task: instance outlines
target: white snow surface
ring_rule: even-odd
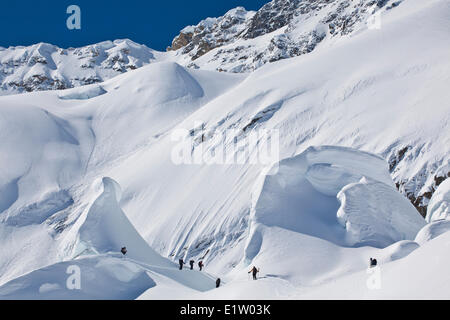
[[[450,179],[446,179],[445,181],[441,183],[435,192],[430,200],[427,210],[427,214],[426,219],[429,222],[438,220],[443,219],[450,219]]]
[[[450,7],[448,1],[407,0],[383,19],[381,30],[365,30],[330,47],[267,65],[248,75],[188,69],[173,62],[156,62],[97,84],[71,89],[0,96],[0,298],[125,299],[210,298],[219,299],[334,298],[449,298],[448,248],[450,236],[444,219],[428,224],[397,190],[392,178],[405,183],[399,187],[418,192],[431,188],[435,173],[445,169],[450,158],[449,53]],[[248,135],[260,129],[278,130],[280,164],[250,163],[251,154],[242,153],[243,161],[226,164],[190,163],[177,164],[172,160],[178,144],[171,134],[179,130],[196,141],[187,154],[211,160],[211,150],[218,143],[214,136],[234,128],[223,144],[230,153],[236,140],[246,146]],[[376,257],[382,270],[382,290],[371,290],[366,286],[368,258]],[[82,290],[66,289],[67,267],[73,264],[81,266]],[[177,270],[178,258],[204,260],[205,271]],[[446,181],[429,208],[441,218]],[[391,170],[386,160],[407,146],[407,151]],[[259,281],[248,280],[248,271],[253,264],[260,268]],[[222,278],[222,288],[213,289],[216,276]],[[129,252],[124,259],[118,251],[125,245]]]

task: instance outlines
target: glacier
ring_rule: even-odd
[[[448,171],[450,138],[449,121],[449,1],[406,0],[383,17],[381,30],[363,29],[319,47],[310,53],[266,64],[249,73],[231,73],[185,67],[182,61],[162,58],[127,72],[117,72],[103,81],[65,90],[37,91],[0,96],[0,299],[241,299],[360,298],[364,299],[449,298],[450,278],[447,271],[449,234],[447,211],[448,180],[439,181]],[[253,154],[241,153],[245,161],[220,164],[173,162],[173,132],[185,132],[195,141],[190,152],[195,157],[211,152],[218,146],[215,136],[228,131],[232,136],[221,142],[225,151],[235,153],[237,144],[248,150],[251,133],[260,130],[276,131],[279,136],[279,162],[271,164],[248,161]],[[370,256],[378,259],[383,279],[379,291],[367,288],[367,269]],[[77,265],[81,268],[82,290],[66,289],[67,267]],[[176,260],[204,260],[205,271],[177,270]],[[428,205],[425,220],[406,196],[424,195],[436,188],[430,199],[423,196],[420,205]],[[259,281],[249,281],[247,271],[253,264],[261,268]],[[213,289],[216,277],[223,279],[221,288]],[[129,253],[123,258],[118,250],[125,245]],[[123,42],[102,44],[111,50]]]

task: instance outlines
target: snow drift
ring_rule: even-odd
[[[58,263],[35,271],[11,281],[0,287],[0,299],[40,299],[44,300],[49,299],[64,300],[71,299],[75,300],[96,299],[135,299],[146,290],[156,285],[154,281],[147,274],[146,270],[133,263],[118,257],[114,257],[94,256],[76,260]],[[79,268],[80,280],[80,288],[72,288],[67,285],[74,267]]]
[[[399,240],[414,239],[416,233],[426,224],[411,204],[395,190],[384,160],[374,155],[346,148],[334,147],[311,147],[303,153],[293,158],[286,159],[280,162],[278,172],[273,175],[267,175],[253,212],[253,223],[259,223],[270,227],[275,226],[327,240],[342,246],[358,246],[369,245],[377,247],[385,247]]]
[[[76,256],[88,253],[98,253],[119,252],[122,247],[127,247],[127,256],[141,262],[159,266],[174,267],[174,264],[167,259],[163,258],[152,249],[148,245],[135,229],[119,206],[118,201],[120,201],[121,193],[120,186],[112,179],[105,177],[102,180],[104,190],[100,196],[95,200],[88,212],[85,220],[79,231],[78,246],[75,250],[74,255]]]
[[[439,185],[438,189],[435,192],[430,200],[427,211],[426,221],[429,222],[435,221],[441,219],[450,219],[450,179],[447,179]]]

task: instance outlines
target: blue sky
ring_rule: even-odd
[[[187,25],[194,24],[207,17],[213,17],[222,15],[228,10],[237,6],[242,6],[249,10],[256,10],[270,0],[210,0],[172,1],[162,0],[156,1],[134,0],[89,0],[42,0],[38,1],[27,0],[13,1],[2,1],[0,13],[0,46],[28,45],[40,42],[48,42],[65,48],[70,47],[77,47],[102,41],[123,38],[129,38],[139,43],[143,43],[154,49],[163,50],[168,46],[181,29]],[[67,7],[72,4],[81,7],[81,30],[69,30],[66,26],[66,21],[69,16],[66,12]]]

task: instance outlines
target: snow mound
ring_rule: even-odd
[[[393,261],[401,259],[407,256],[412,252],[421,246],[417,243],[418,242],[407,240],[401,240],[403,241],[399,241],[384,249],[380,255],[383,259],[377,259],[381,262]]]
[[[448,231],[450,231],[450,220],[437,220],[426,225],[425,227],[420,230],[415,239],[416,242],[422,245],[423,244],[435,238]]]
[[[133,263],[121,258],[102,256],[95,256],[76,260],[58,263],[32,272],[24,276],[15,279],[0,287],[0,299],[17,299],[21,300],[32,299],[38,299],[42,300],[53,299],[61,300],[74,299],[135,299],[146,290],[156,285],[154,281],[149,277],[145,269]],[[80,285],[79,289],[75,286],[70,286],[71,278],[79,271],[80,279]],[[75,285],[76,281],[71,284]]]
[[[340,191],[337,196],[341,204],[337,214],[340,223],[345,226],[347,233],[346,242],[351,245],[369,245],[377,247],[385,247],[397,241],[408,239],[413,239],[421,227],[425,225],[425,221],[420,216],[408,200],[404,197],[391,186],[378,181],[371,180],[364,177],[358,182],[349,184]]]
[[[387,170],[387,163],[378,156],[364,152],[342,147],[322,146],[324,147],[311,147],[299,155],[282,161],[276,174],[266,176],[259,196],[255,204],[253,216],[254,222],[269,226],[275,226],[327,240],[342,246],[360,246],[369,244],[376,247],[385,247],[399,240],[412,239],[425,223],[409,202],[402,197],[394,187]],[[256,233],[255,238],[249,241],[248,251],[258,242]]]
[[[115,88],[123,87],[127,90],[128,94],[133,93],[135,94],[140,93],[144,96],[150,98],[153,105],[164,104],[178,100],[183,99],[187,101],[200,98],[204,96],[204,91],[199,83],[193,75],[184,68],[178,64],[173,62],[158,62],[139,69],[132,73],[127,73],[122,75],[115,79],[110,80],[109,84],[113,83]]]
[[[59,98],[65,100],[84,100],[93,98],[101,95],[107,93],[107,91],[102,87],[98,85],[94,85],[92,86],[85,86],[78,88],[71,89],[62,91],[59,95]]]
[[[450,179],[445,179],[439,186],[433,195],[428,205],[426,218],[427,222],[435,221],[441,219],[450,219]]]
[[[98,253],[119,252],[122,247],[127,247],[127,256],[136,260],[153,265],[168,267],[174,267],[173,263],[157,254],[138,233],[118,204],[121,196],[121,189],[117,182],[110,178],[106,177],[102,179],[103,185],[103,191],[99,197],[95,200],[88,212],[85,220],[79,231],[78,245],[75,251],[75,255],[79,255],[85,253]]]

